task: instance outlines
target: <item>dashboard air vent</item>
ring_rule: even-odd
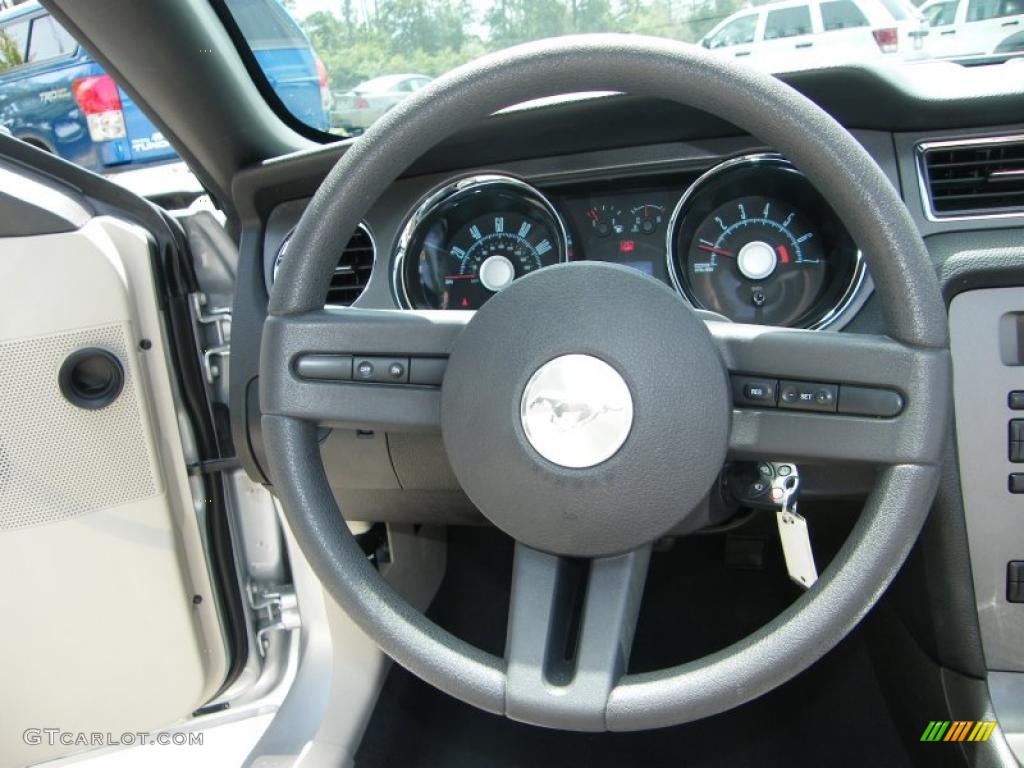
[[[375,259],[375,247],[371,236],[365,225],[361,223],[342,252],[333,274],[327,296],[327,304],[335,306],[350,306],[361,294],[369,281]],[[274,261],[271,281],[276,277],[279,266],[285,256],[291,237],[290,232],[285,238]]]
[[[1024,212],[1024,136],[957,142],[941,142],[924,144],[920,146],[923,182],[930,199],[931,211],[935,217],[954,216],[982,216]]]
[[[327,305],[349,306],[361,295],[369,280],[374,261],[374,244],[366,227],[360,224],[343,251],[334,272],[327,295]]]

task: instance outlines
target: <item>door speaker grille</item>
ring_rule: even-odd
[[[126,356],[126,337],[123,325],[111,325],[83,331],[0,343],[0,530],[11,530],[63,520],[154,496],[160,491],[134,374]],[[60,367],[69,354],[82,347],[102,347],[117,356],[125,367],[124,389],[115,401],[98,411],[75,407],[63,397],[57,380]]]

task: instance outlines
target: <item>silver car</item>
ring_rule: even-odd
[[[378,77],[365,81],[349,91],[335,95],[335,108],[331,112],[332,126],[342,128],[351,133],[360,133],[370,126],[378,118],[406,97],[417,91],[433,79],[429,76],[418,74],[396,74]]]

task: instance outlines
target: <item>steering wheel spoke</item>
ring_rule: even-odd
[[[772,457],[793,461],[834,462],[849,461],[881,465],[937,463],[942,451],[944,420],[933,417],[949,406],[949,358],[944,350],[911,346],[884,336],[788,329],[711,321],[708,326],[732,377],[768,380],[776,385],[770,407],[737,405],[733,409],[729,445],[730,456],[739,459]],[[897,394],[897,413],[885,417],[845,411],[848,394]],[[785,381],[823,386],[802,387],[803,392],[827,391],[833,401],[822,404],[787,403]]]
[[[275,361],[273,366],[264,365],[259,385],[262,414],[288,416],[323,426],[361,429],[436,430],[440,428],[440,378],[451,346],[472,315],[466,312],[376,310],[348,308],[323,310],[268,318],[263,333],[263,359]],[[360,373],[360,363],[369,363],[373,369],[367,378]],[[391,376],[391,365],[397,365],[396,376]]]
[[[626,671],[650,557],[649,547],[610,557],[587,559],[572,559],[548,554],[516,543],[512,590],[506,642],[506,716],[520,721],[586,731],[606,731],[605,713],[609,694]]]

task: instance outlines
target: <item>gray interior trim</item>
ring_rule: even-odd
[[[1008,474],[1024,470],[1023,466],[1009,461],[1009,420],[1024,417],[1024,412],[1010,410],[1006,397],[1011,390],[1024,389],[1023,359],[1004,359],[1004,355],[1018,356],[1017,315],[1024,312],[1024,287],[1006,287],[962,292],[950,304],[951,347],[954,370],[954,395],[962,493],[982,643],[987,669],[1024,672],[1024,606],[1007,602],[1006,570],[1008,561],[1024,558],[1024,528],[1021,524],[1022,497],[1008,492]]]

